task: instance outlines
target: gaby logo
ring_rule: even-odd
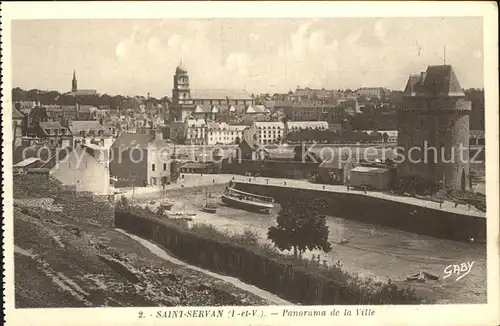
[[[448,265],[444,270],[445,276],[442,278],[445,279],[453,275],[456,275],[456,281],[458,281],[462,278],[469,274],[471,270],[474,263],[474,261],[470,262],[464,263],[462,263],[458,265],[456,264]]]

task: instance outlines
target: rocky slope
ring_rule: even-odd
[[[74,210],[69,215],[63,207],[61,211],[44,208],[40,206],[17,201],[15,205],[14,220],[16,307],[71,307],[122,306],[209,306],[232,305],[267,305],[269,302],[220,280],[208,276],[170,263],[159,258],[140,244],[110,227],[103,226],[76,216]]]

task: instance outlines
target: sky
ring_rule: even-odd
[[[410,74],[418,74],[428,66],[442,64],[446,52],[446,63],[452,65],[463,88],[483,88],[483,27],[481,18],[448,17],[444,18],[352,18],[292,19],[116,20],[17,20],[12,22],[12,43],[13,87],[33,88],[63,92],[70,91],[72,75],[75,69],[79,89],[95,89],[101,94],[120,95],[151,95],[156,97],[171,96],[175,67],[182,61],[190,76],[191,88],[245,89],[251,93],[286,92],[297,87],[336,89],[368,87],[382,87],[403,90]]]

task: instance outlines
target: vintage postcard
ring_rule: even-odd
[[[499,325],[499,194],[498,7],[492,2],[42,2],[2,3],[2,160],[4,313],[7,325],[299,325]]]

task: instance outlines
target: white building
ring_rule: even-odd
[[[329,128],[328,122],[324,121],[288,121],[287,123],[288,133],[302,130],[306,129],[317,130],[328,130]]]
[[[179,140],[183,139],[185,144],[194,145],[205,145],[228,144],[235,144],[240,142],[243,138],[243,131],[248,127],[245,125],[233,125],[225,123],[212,122],[190,116],[182,123],[174,123],[170,124],[170,135],[171,139]]]
[[[257,121],[250,124],[252,125],[243,131],[243,138],[248,140],[255,141],[261,144],[275,144],[281,142],[289,133],[307,129],[314,130],[328,130],[329,126],[326,121],[288,121],[286,124],[280,121],[279,122],[263,121]]]
[[[248,131],[246,138],[252,139],[256,141],[261,144],[271,144],[278,143],[285,138],[286,132],[285,124],[282,122],[270,122],[267,121],[263,122],[254,122]]]
[[[50,175],[64,185],[76,186],[76,191],[82,191],[89,192],[95,195],[110,195],[110,181],[109,158],[108,149],[92,144],[87,144],[71,148],[68,147],[61,150],[48,161],[42,168],[50,168]]]
[[[201,145],[206,144],[207,140],[207,132],[208,127],[207,122],[203,119],[198,119],[191,116],[185,120],[183,131],[185,136],[185,143],[190,144]]]
[[[208,123],[208,130],[207,143],[208,145],[225,144],[236,144],[240,142],[243,138],[243,131],[248,127],[244,125],[230,125],[226,123],[215,123],[211,122],[213,123]]]

